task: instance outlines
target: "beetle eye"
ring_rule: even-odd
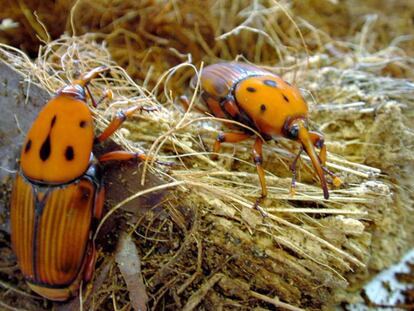
[[[298,137],[299,129],[298,125],[294,125],[290,127],[288,133],[288,138],[294,140],[296,140]]]

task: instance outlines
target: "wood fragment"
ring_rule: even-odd
[[[203,283],[195,293],[191,295],[187,302],[184,306],[182,310],[183,311],[189,311],[194,310],[203,299],[208,292],[224,275],[220,273],[217,273],[210,277],[207,281]]]
[[[137,249],[130,235],[124,232],[123,232],[119,238],[118,245],[115,257],[115,260],[127,285],[129,293],[130,300],[132,307],[135,311],[146,311],[147,309],[148,295],[147,295],[141,272],[141,261],[139,257]]]

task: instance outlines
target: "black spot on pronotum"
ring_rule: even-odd
[[[277,86],[277,82],[273,80],[267,80],[269,79],[265,80],[264,79],[263,83],[268,86],[276,88]]]
[[[51,121],[51,129],[53,127],[56,121],[56,117],[57,118],[55,114]]]
[[[263,103],[260,107],[261,112],[265,112],[266,110],[266,105],[264,104]]]
[[[286,102],[290,102],[289,101],[288,97],[283,94],[282,95],[283,97]]]
[[[32,140],[31,142],[30,138],[26,144],[25,149],[25,153],[29,152],[29,151],[31,148]]]
[[[49,134],[43,143],[40,149],[40,150],[39,154],[42,161],[46,161],[49,157],[51,152],[51,147],[50,136]]]
[[[82,128],[85,128],[87,125],[87,121],[82,120],[79,122],[79,126]]]
[[[257,90],[253,87],[247,87],[246,90],[251,93],[257,92],[255,91]]]
[[[65,154],[65,158],[69,161],[73,160],[74,158],[74,151],[72,146],[68,146],[66,149]]]

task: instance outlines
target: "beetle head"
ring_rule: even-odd
[[[294,140],[299,141],[310,158],[313,165],[314,169],[320,180],[321,186],[322,187],[325,199],[329,199],[329,194],[324,174],[319,157],[316,153],[313,143],[309,135],[306,119],[302,118],[297,118],[288,123],[285,127],[285,134],[287,138]]]
[[[96,102],[94,101],[88,86],[91,80],[95,78],[100,74],[110,70],[110,68],[105,66],[101,66],[93,69],[80,77],[80,79],[74,80],[71,84],[64,87],[58,91],[58,94],[66,94],[72,96],[77,99],[84,101],[86,101],[86,95],[85,88],[89,95],[92,99],[93,106],[96,107]]]
[[[56,93],[61,94],[65,94],[73,97],[80,100],[85,101],[86,101],[86,95],[85,88],[78,84],[70,84],[72,85],[67,85],[65,86]]]

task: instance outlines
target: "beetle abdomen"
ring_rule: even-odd
[[[229,94],[236,83],[250,76],[254,76],[266,74],[270,73],[257,67],[246,64],[232,62],[230,63],[222,63],[210,65],[203,69],[200,79],[202,89],[210,95],[217,98],[224,98]],[[197,82],[197,75],[191,81],[190,85],[194,88]]]
[[[78,279],[83,270],[87,248],[90,241],[91,222],[93,215],[97,185],[84,176],[78,181],[63,187],[47,187],[41,188],[29,182],[18,173],[13,191],[11,206],[12,244],[22,271],[29,282],[36,285],[40,288],[59,288],[72,287],[74,281]],[[44,291],[38,293],[45,295]]]

